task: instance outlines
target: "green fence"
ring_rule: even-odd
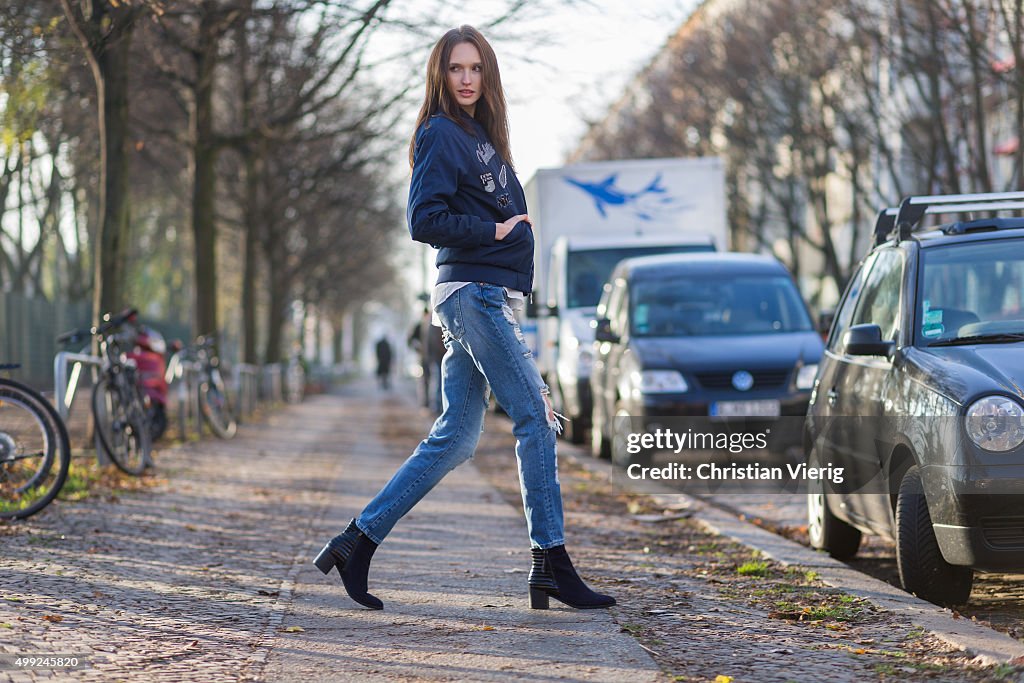
[[[47,392],[53,388],[53,364],[55,355],[60,350],[55,340],[58,335],[69,330],[90,326],[91,322],[91,304],[87,302],[55,302],[29,297],[17,293],[5,292],[0,294],[0,363],[19,363],[21,367],[9,375]],[[169,341],[176,338],[188,341],[190,337],[190,329],[188,324],[142,318],[143,322],[157,330]]]

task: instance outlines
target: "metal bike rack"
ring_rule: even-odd
[[[68,421],[83,366],[89,366],[95,369],[102,367],[102,358],[90,354],[61,351],[55,356],[54,365],[54,398],[55,406],[62,420]],[[98,465],[105,466],[112,463],[100,443],[98,435],[94,435],[96,454]],[[73,364],[70,379],[68,375],[68,364]],[[94,371],[94,381],[96,376]]]
[[[236,399],[234,403],[235,418],[240,422],[245,418],[251,416],[255,410],[258,401],[259,387],[259,367],[246,363],[239,363],[234,365],[232,373]]]
[[[183,440],[187,440],[189,431],[189,420],[194,425],[195,433],[198,438],[202,438],[203,428],[201,410],[199,403],[199,389],[201,370],[201,365],[196,361],[182,360],[179,354],[174,354],[168,364],[165,379],[171,387],[175,388],[174,392],[177,400],[177,405],[176,409],[179,435]]]
[[[260,399],[266,402],[277,403],[282,402],[283,394],[283,377],[282,366],[278,363],[264,365],[260,393]]]

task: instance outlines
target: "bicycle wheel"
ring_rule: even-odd
[[[137,390],[127,384],[123,375],[105,375],[94,387],[92,399],[95,428],[99,443],[114,464],[124,472],[134,475],[141,474],[150,462],[150,439],[140,395]]]
[[[12,380],[0,379],[0,518],[15,519],[25,518],[41,510],[56,497],[66,480],[70,464],[70,448],[68,435],[63,422],[48,401],[32,389]]]
[[[219,437],[223,439],[231,439],[237,431],[237,426],[226,390],[215,370],[209,381],[202,383],[199,390],[200,405],[202,412],[212,431]]]

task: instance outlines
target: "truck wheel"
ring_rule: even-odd
[[[900,579],[904,589],[930,602],[940,605],[962,605],[968,601],[973,583],[973,570],[969,567],[950,565],[943,557],[935,536],[928,509],[920,472],[917,466],[913,466],[906,473],[899,487],[896,510],[897,542],[897,560]]]
[[[810,543],[813,548],[826,551],[832,557],[842,561],[856,556],[862,537],[861,531],[837,517],[831,512],[823,480],[811,480],[808,484],[807,502],[808,522],[808,532]],[[813,450],[808,459],[808,467],[818,467],[819,458]]]
[[[622,406],[617,404],[615,416],[612,426],[611,455],[613,463],[622,467],[627,467],[632,464],[638,464],[643,467],[650,466],[652,459],[652,452],[648,449],[641,449],[631,454],[627,440],[628,433],[633,432],[638,433],[642,431],[638,423]],[[626,429],[619,429],[627,425],[631,425]],[[637,450],[634,446],[633,450]]]

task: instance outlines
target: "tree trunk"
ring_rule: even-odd
[[[117,312],[129,304],[124,300],[130,227],[129,192],[130,162],[128,150],[129,133],[128,76],[130,68],[130,51],[131,25],[123,31],[120,39],[107,47],[98,57],[99,66],[105,82],[103,105],[106,127],[106,172],[104,213],[102,223],[99,253],[99,266],[102,276],[96,275],[100,285],[99,307],[101,312]]]
[[[120,305],[123,291],[125,268],[124,259],[127,242],[128,216],[128,159],[126,145],[128,130],[128,96],[127,81],[130,37],[139,9],[130,5],[109,6],[106,2],[82,3],[88,14],[83,15],[75,11],[68,0],[60,0],[63,11],[87,58],[96,88],[98,107],[98,134],[100,151],[99,206],[93,262],[93,317],[96,324],[104,311],[111,310]]]
[[[285,265],[278,263],[279,259],[270,257],[270,299],[268,313],[267,347],[263,356],[266,363],[280,362],[283,358],[282,348],[284,325],[286,321],[288,290],[287,284],[284,280],[282,271]]]
[[[197,79],[195,93],[195,111],[193,117],[193,177],[192,226],[194,239],[195,329],[196,334],[216,333],[218,329],[217,304],[217,279],[215,211],[217,142],[213,128],[213,109],[214,77],[217,60],[218,33],[213,3],[204,3],[199,30],[199,45],[196,55]]]
[[[242,292],[243,338],[243,361],[247,363],[258,364],[257,339],[256,282],[259,253],[259,209],[258,205],[259,189],[259,165],[252,152],[247,150],[245,154],[246,176],[245,219],[245,239]]]

